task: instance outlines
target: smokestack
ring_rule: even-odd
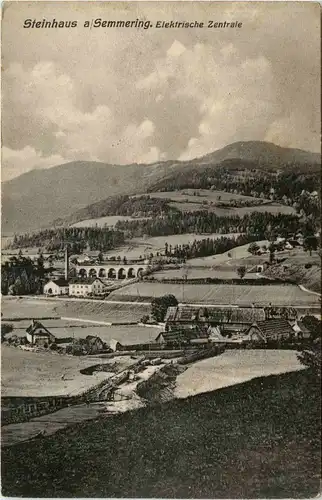
[[[68,250],[68,246],[66,246],[65,253],[65,278],[66,282],[68,280],[69,272],[69,259]]]

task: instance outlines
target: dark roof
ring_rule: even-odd
[[[31,325],[26,329],[26,332],[32,335],[33,334],[37,334],[36,330],[39,329],[43,330],[42,331],[42,334],[45,333],[52,337],[55,337],[49,331],[41,322],[37,321],[33,321]]]
[[[205,307],[201,308],[197,307],[169,307],[165,317],[165,322],[183,322],[200,321],[224,323],[252,323],[256,321],[261,321],[265,320],[265,312],[263,308],[215,308]]]
[[[266,339],[275,338],[276,336],[285,337],[289,337],[294,335],[294,331],[291,326],[287,320],[280,318],[282,319],[272,319],[256,323],[252,326],[257,326],[263,335]]]
[[[95,344],[96,341],[97,343],[97,341],[103,344],[104,344],[104,343],[100,337],[96,336],[95,336],[90,335],[86,336],[86,341],[90,343],[91,344]]]
[[[100,278],[96,277],[91,277],[93,278],[73,278],[68,282],[71,284],[87,284],[91,285],[94,281],[98,280],[102,283],[104,284]]]
[[[64,287],[68,286],[69,282],[65,279],[63,278],[60,278],[51,280],[50,281],[54,282],[57,286]]]
[[[183,329],[177,328],[179,329],[171,330],[166,332],[162,332],[161,334],[166,342],[180,342],[184,343],[193,339],[197,339],[208,338],[209,336],[208,332],[201,328]]]

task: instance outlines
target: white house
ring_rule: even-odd
[[[44,289],[44,294],[47,295],[68,295],[69,291],[69,287],[68,280],[67,282],[64,278],[60,278],[58,279],[54,279],[45,284]]]
[[[70,279],[69,288],[69,295],[74,296],[86,296],[90,294],[95,295],[102,295],[106,288],[106,286],[101,279],[97,278],[76,278],[71,280]]]

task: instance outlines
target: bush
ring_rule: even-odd
[[[304,269],[310,269],[312,267],[312,263],[306,263],[304,267],[306,268]]]
[[[8,323],[2,323],[1,326],[1,341],[2,343],[5,339],[5,336],[9,333],[13,331],[13,325]]]

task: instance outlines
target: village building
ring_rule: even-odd
[[[225,325],[225,329],[234,331],[244,329],[249,325],[257,321],[264,321],[266,318],[264,308],[247,307],[249,308],[235,308],[221,307],[219,308],[203,307],[179,306],[177,307],[169,307],[165,316],[165,320],[166,329],[170,330],[178,327],[178,325],[187,326],[194,324],[206,325]]]
[[[69,291],[69,285],[68,281],[63,278],[59,278],[57,279],[53,279],[44,285],[44,294],[47,295],[68,295]]]
[[[41,323],[37,321],[33,320],[31,324],[26,330],[26,337],[28,342],[33,345],[49,345],[55,342],[56,340],[55,336]]]
[[[284,341],[289,341],[295,338],[295,333],[289,322],[285,319],[282,318],[278,319],[272,319],[254,323],[245,331],[245,335],[249,341],[262,342],[264,343]]]
[[[101,352],[107,348],[107,347],[100,337],[96,336],[88,335],[85,340],[86,340],[86,344],[88,348],[88,353],[92,354],[96,354]]]
[[[69,285],[69,295],[72,296],[84,297],[90,295],[103,295],[106,289],[106,286],[101,279],[97,278],[75,278],[70,280]]]

